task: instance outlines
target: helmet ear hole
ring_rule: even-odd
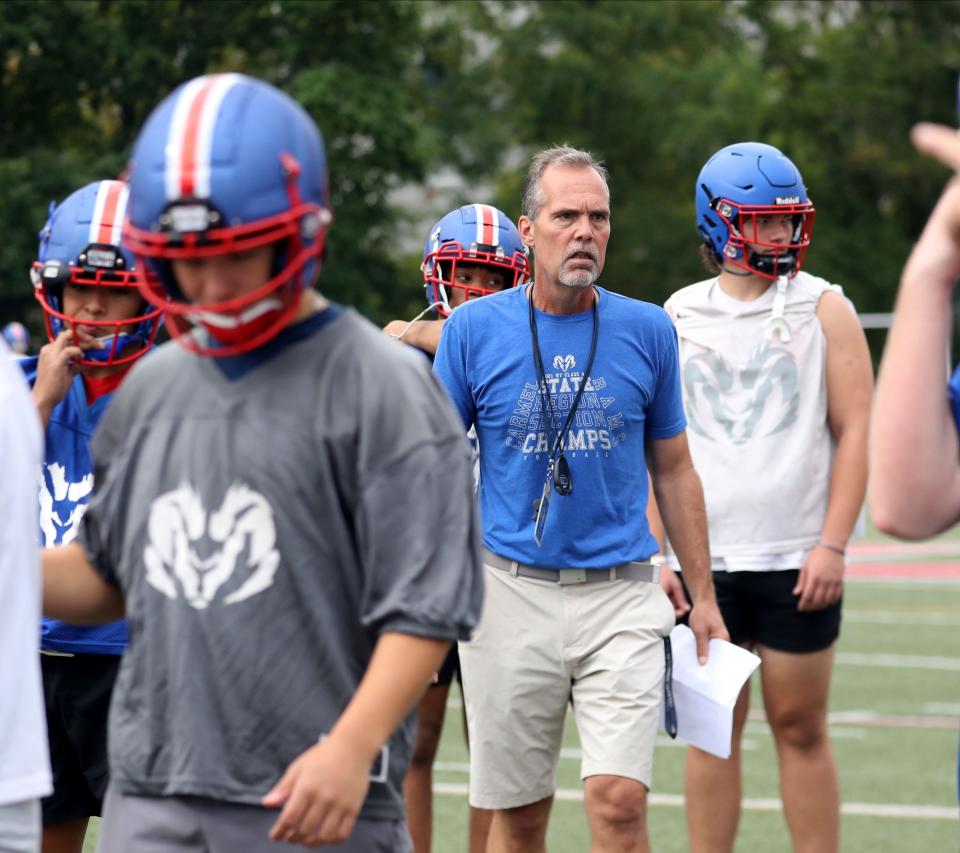
[[[40,271],[40,276],[43,286],[51,288],[56,288],[58,294],[62,296],[62,289],[71,279],[71,272],[69,267],[60,261],[49,261],[44,264]]]

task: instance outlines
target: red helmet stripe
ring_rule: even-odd
[[[89,239],[91,243],[119,245],[120,239],[120,231],[126,205],[127,190],[125,185],[118,181],[102,181],[99,185],[89,232]]]
[[[214,126],[225,95],[242,77],[236,74],[218,74],[199,78],[186,85],[180,95],[174,108],[169,131],[166,158],[166,192],[168,200],[193,196],[203,198],[209,197],[210,163]]]
[[[498,229],[495,227],[497,222],[497,212],[492,206],[481,204],[474,204],[477,221],[477,235],[476,240],[479,245],[497,246],[499,242],[498,235]]]
[[[215,76],[208,79],[206,83],[197,94],[190,107],[187,117],[184,135],[181,165],[180,186],[180,197],[195,195],[195,174],[197,169],[198,149],[198,140],[202,115],[204,106],[216,80]]]

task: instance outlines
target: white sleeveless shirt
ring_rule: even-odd
[[[842,295],[841,288],[802,271],[779,289],[775,281],[759,299],[741,302],[722,292],[717,277],[688,286],[671,295],[665,306],[674,318],[679,340],[684,397],[691,455],[704,487],[713,568],[731,570],[800,568],[805,553],[818,542],[827,506],[834,443],[827,419],[826,342],[816,311],[820,296],[829,290]]]

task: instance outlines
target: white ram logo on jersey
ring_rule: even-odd
[[[789,350],[763,343],[753,352],[745,363],[738,366],[730,363],[719,353],[709,350],[690,356],[683,365],[684,395],[689,426],[692,431],[714,442],[723,437],[737,445],[782,432],[796,421],[800,403],[799,374],[795,358]]]
[[[233,484],[227,491],[220,508],[208,514],[198,494],[187,484],[154,499],[148,521],[148,542],[144,554],[147,582],[170,599],[178,599],[178,581],[184,598],[196,609],[204,609],[212,603],[217,592],[234,574],[240,554],[246,549],[246,563],[250,573],[241,585],[223,599],[225,604],[237,603],[261,592],[271,586],[281,558],[276,546],[276,531],[271,507],[262,495],[242,484]],[[197,554],[197,544],[207,540],[206,549],[213,548],[209,556],[202,558]]]
[[[86,509],[86,502],[92,492],[93,484],[93,475],[89,473],[77,482],[71,482],[66,479],[66,468],[58,463],[52,463],[41,467],[39,482],[40,525],[43,538],[43,547],[51,547],[68,544],[76,537],[80,520]]]

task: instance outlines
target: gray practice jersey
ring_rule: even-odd
[[[351,698],[368,664],[377,636],[386,631],[449,639],[466,638],[479,617],[482,589],[470,462],[463,430],[422,358],[387,339],[354,313],[334,307],[283,333],[285,346],[268,345],[269,357],[257,354],[257,367],[228,379],[222,365],[169,343],[136,367],[121,388],[93,441],[96,486],[78,540],[99,572],[123,590],[131,638],[114,692],[109,735],[112,780],[122,792],[152,795],[195,795],[257,804],[295,758],[328,732]],[[376,764],[362,817],[393,818],[402,815],[401,784],[410,752],[412,717],[393,735]]]

